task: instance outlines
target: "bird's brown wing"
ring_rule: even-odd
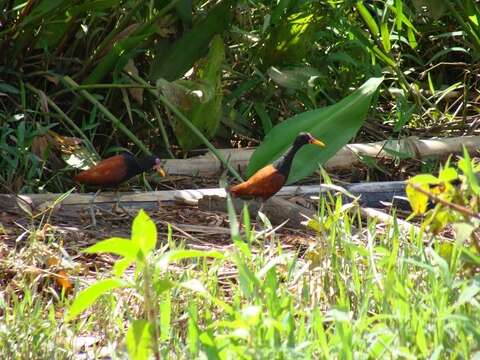
[[[281,174],[278,171],[274,166],[268,165],[261,169],[246,181],[240,184],[233,186],[229,190],[234,196],[242,198],[255,197],[262,198],[266,200],[280,190],[286,181],[285,177]]]
[[[104,160],[88,170],[82,172],[75,176],[75,181],[84,184],[98,186],[110,186],[119,184],[125,180],[127,173],[127,168],[125,160],[122,155],[117,155]]]

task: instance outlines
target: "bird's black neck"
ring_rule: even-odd
[[[143,172],[148,171],[152,169],[155,163],[156,156],[148,156],[140,158],[136,158],[130,154],[126,153],[123,154],[128,164],[127,168],[127,172],[128,178],[135,176]]]
[[[296,146],[294,145],[289,148],[282,156],[273,163],[273,166],[277,169],[279,173],[286,177],[288,177],[291,167],[292,162],[297,152],[301,147],[302,146]]]

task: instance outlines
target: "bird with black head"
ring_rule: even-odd
[[[232,196],[247,200],[255,198],[262,201],[262,207],[264,202],[274,195],[283,187],[289,176],[293,160],[298,151],[305,145],[310,144],[322,147],[326,146],[323,142],[317,139],[307,132],[301,132],[296,137],[291,147],[277,160],[271,164],[267,165],[259,170],[246,181],[231,187],[227,190]]]
[[[93,207],[95,200],[101,190],[110,187],[115,188],[118,196],[118,186],[137,175],[147,171],[155,170],[161,177],[165,176],[165,172],[161,166],[161,161],[159,157],[155,155],[147,156],[138,159],[129,153],[123,153],[111,157],[101,161],[90,169],[81,172],[74,177],[75,181],[81,184],[98,188],[98,189],[91,201],[90,209],[93,227],[96,223]],[[120,201],[117,197],[117,207]]]

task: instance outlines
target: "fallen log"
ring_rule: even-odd
[[[166,205],[183,204],[196,206],[203,197],[217,196],[224,199],[227,195],[224,188],[209,188],[205,189],[189,189],[131,193],[118,193],[124,207],[141,208],[152,210],[161,204]],[[361,205],[369,207],[384,207],[384,203],[389,202],[398,203],[393,200],[405,196],[405,184],[402,180],[394,182],[375,182],[351,184],[344,186],[344,189],[356,197]],[[34,211],[43,210],[53,205],[63,194],[46,193],[48,194],[24,194],[18,195],[0,194],[0,211],[17,211],[27,207]],[[275,197],[310,196],[333,191],[331,187],[326,185],[310,185],[306,186],[287,186],[281,189]],[[61,206],[75,206],[82,208],[90,206],[93,194],[72,193],[61,202]],[[102,192],[95,198],[95,204],[113,204],[117,202],[117,194],[108,192]],[[345,197],[345,202],[349,201],[348,197]]]
[[[417,159],[430,158],[444,158],[451,154],[462,152],[464,146],[470,152],[476,151],[480,146],[480,136],[465,136],[459,137],[436,139],[420,139],[413,137],[400,140],[391,140],[362,144],[347,144],[323,165],[327,171],[343,170],[349,169],[353,166],[361,164],[361,156],[368,156],[378,159],[392,159],[394,153],[402,153]],[[174,175],[205,176],[211,176],[222,173],[223,167],[221,163],[212,153],[208,152],[204,155],[198,156],[187,159],[168,159],[163,162],[163,166],[168,173]],[[245,170],[255,149],[218,149],[219,153],[235,168],[242,172]]]

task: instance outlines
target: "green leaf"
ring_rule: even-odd
[[[134,320],[127,331],[126,340],[127,349],[130,359],[137,360],[142,360],[149,359],[152,349],[152,325],[148,321],[144,320]]]
[[[132,241],[142,252],[144,256],[147,256],[151,251],[155,249],[156,244],[157,240],[157,231],[155,223],[151,220],[147,213],[142,209],[135,218],[133,222],[132,229]]]
[[[379,35],[379,29],[377,23],[363,3],[363,1],[357,1],[356,5],[357,9],[360,13],[361,16],[367,25],[369,29],[372,36],[372,37],[377,38]]]
[[[167,253],[162,256],[156,265],[162,269],[166,269],[169,263],[176,261],[193,258],[204,257],[209,257],[221,259],[225,256],[221,252],[217,251],[188,250],[175,250]]]
[[[417,325],[416,342],[417,346],[425,358],[428,353],[428,349],[427,342],[425,335],[424,321],[419,320]]]
[[[122,69],[127,63],[135,54],[134,50],[155,33],[155,28],[151,25],[150,27],[142,28],[133,32],[129,37],[119,40],[113,44],[113,45],[106,55],[101,59],[82,84],[93,84],[101,82],[105,77],[110,75],[116,69]]]
[[[450,167],[444,167],[446,168],[442,168],[439,172],[439,177],[438,175],[439,180],[443,181],[444,182],[450,182],[457,179],[458,178],[458,174],[456,170],[454,168]]]
[[[272,121],[268,113],[264,104],[262,103],[255,103],[254,106],[255,111],[260,119],[260,121],[262,125],[263,133],[266,134],[271,130],[273,126]]]
[[[475,229],[475,228],[476,227],[471,224],[467,223],[456,223],[452,225],[455,231],[455,238],[458,243],[462,243],[466,240],[469,239],[472,233]]]
[[[357,133],[363,122],[369,108],[372,97],[384,78],[371,78],[358,89],[350,95],[334,105],[319,109],[312,110],[295,116],[275,126],[265,138],[263,143],[256,149],[249,163],[247,171],[249,177],[261,168],[272,162],[285,152],[300,131],[309,131],[314,136],[326,142],[325,150],[314,146],[307,145],[298,151],[293,163],[288,183],[292,183],[314,172],[322,164],[336,153]]]
[[[415,215],[419,215],[424,214],[427,209],[428,201],[429,200],[428,196],[420,192],[415,189],[407,182],[406,190],[406,194],[410,203],[412,210]],[[427,191],[429,190],[429,185],[421,184],[417,186],[419,186],[423,189]]]
[[[458,164],[458,168],[463,172],[467,179],[469,185],[475,195],[480,195],[480,187],[470,156],[467,150],[464,147],[463,154],[463,158],[459,160]]]
[[[205,287],[199,280],[196,279],[192,279],[178,284],[182,287],[200,294],[206,295],[210,295]]]
[[[19,94],[19,90],[15,87],[11,85],[4,82],[0,82],[0,93],[5,92],[3,93]]]
[[[276,65],[287,65],[300,63],[307,56],[315,42],[315,37],[321,23],[321,15],[313,8],[311,7],[302,11],[284,16],[275,26],[269,28],[269,33],[266,39],[260,55],[265,66]]]
[[[418,185],[432,185],[439,184],[440,180],[436,177],[430,174],[421,174],[413,177],[408,180],[408,182],[417,184]]]
[[[155,80],[162,78],[171,81],[179,78],[185,74],[206,51],[211,40],[217,34],[221,34],[230,24],[230,18],[233,13],[231,9],[236,0],[227,0],[222,2],[208,13],[207,17],[195,24],[191,30],[176,41],[166,54],[161,53],[156,55],[150,71],[151,77]]]
[[[166,292],[162,299],[160,303],[160,341],[164,342],[168,341],[171,337],[172,306],[172,299],[171,292]]]
[[[221,119],[222,111],[222,101],[223,95],[221,79],[222,71],[222,64],[225,58],[225,51],[223,41],[221,37],[217,35],[213,38],[208,55],[198,63],[195,69],[194,76],[194,80],[180,80],[170,83],[165,80],[161,79],[157,81],[157,85],[162,91],[166,98],[172,102],[191,122],[208,139],[212,138],[215,134]],[[175,116],[174,127],[175,134],[182,148],[188,150],[194,148],[203,143],[202,139],[195,135],[185,123]]]
[[[118,277],[122,276],[127,268],[132,264],[135,260],[131,258],[123,258],[121,259],[116,261],[114,264],[112,271],[115,276]]]
[[[75,299],[70,307],[66,316],[66,321],[70,321],[89,307],[102,295],[114,289],[122,287],[127,287],[128,285],[124,280],[111,278],[99,281],[78,293]]]
[[[416,39],[415,34],[411,27],[408,27],[407,30],[407,35],[409,42],[410,46],[412,49],[416,49],[418,46],[417,40]]]
[[[313,87],[316,79],[322,77],[321,72],[314,68],[310,67],[296,67],[288,69],[279,69],[275,67],[271,67],[266,71],[270,77],[274,82],[283,87],[292,89],[301,90],[307,89]]]
[[[388,27],[388,23],[385,21],[381,23],[381,28],[380,26],[381,32],[381,36],[383,47],[385,51],[389,52],[391,51],[391,47],[390,34]]]
[[[159,295],[168,290],[169,290],[177,285],[177,284],[166,278],[162,278],[164,279],[159,279],[154,282],[154,287],[157,295]]]
[[[139,246],[131,240],[123,238],[114,237],[99,242],[83,250],[83,252],[91,254],[96,253],[110,253],[118,255],[127,258],[135,258],[139,250]]]
[[[480,287],[478,283],[477,282],[473,282],[472,284],[464,289],[463,290],[458,299],[453,306],[454,309],[458,308],[466,303],[470,303],[480,291]],[[473,301],[478,304],[475,300]]]

